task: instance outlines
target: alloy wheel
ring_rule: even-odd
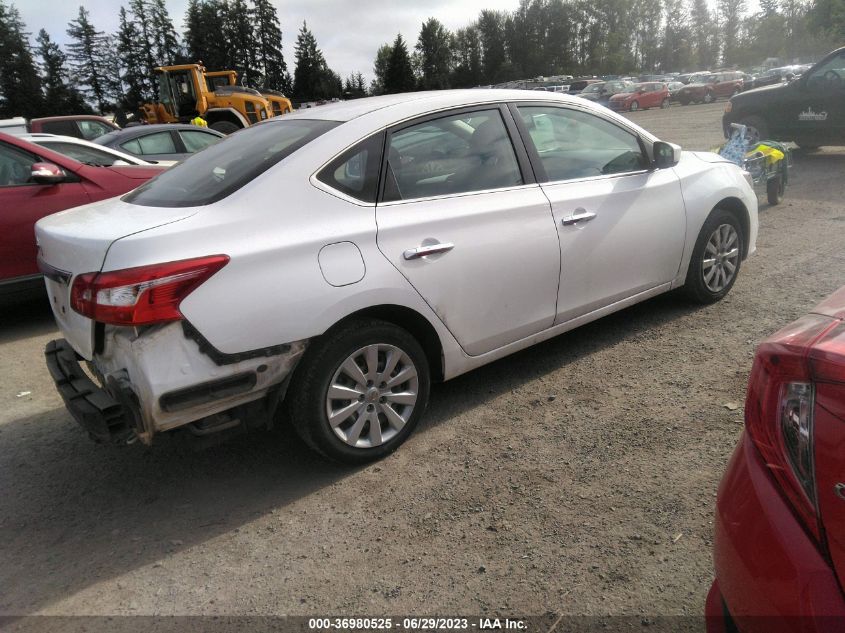
[[[342,362],[332,377],[326,396],[326,416],[335,435],[348,445],[357,448],[373,448],[388,442],[398,434],[409,420],[417,403],[419,388],[419,380],[416,367],[407,353],[393,344],[372,344],[355,351]]]
[[[735,227],[729,224],[721,224],[711,235],[706,245],[702,262],[702,269],[703,281],[708,290],[714,293],[721,292],[730,285],[736,274],[739,261],[739,237]]]

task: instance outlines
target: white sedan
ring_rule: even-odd
[[[283,418],[316,450],[335,461],[362,462],[389,454],[407,438],[425,411],[431,382],[453,377],[650,297],[680,287],[696,302],[715,302],[730,292],[744,259],[755,251],[758,203],[744,171],[714,154],[682,151],[608,110],[578,98],[532,91],[466,90],[383,96],[329,105],[249,127],[194,156],[127,195],[40,219],[36,231],[50,301],[64,337],[47,345],[47,364],[70,412],[97,441],[151,443],[155,435],[177,429],[206,440]],[[79,366],[88,360],[98,385]]]

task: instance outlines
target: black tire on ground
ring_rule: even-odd
[[[631,103],[630,108],[631,113],[632,112],[640,110],[639,109],[639,103],[636,99]]]
[[[715,98],[712,92],[706,92],[703,98],[703,103],[708,104],[709,104],[715,101]]]
[[[431,381],[427,357],[418,341],[405,330],[391,323],[375,319],[352,320],[329,331],[314,341],[297,367],[290,383],[282,409],[285,420],[311,449],[332,460],[348,464],[361,464],[382,458],[397,449],[410,435],[424,413],[428,401]],[[358,350],[372,344],[386,344],[394,346],[408,355],[417,373],[417,400],[408,420],[396,435],[379,446],[369,448],[353,447],[336,435],[329,422],[327,410],[328,391],[334,376],[344,362]]]
[[[735,215],[729,211],[717,208],[710,215],[702,227],[694,247],[683,291],[687,298],[696,303],[707,304],[713,303],[718,301],[728,294],[740,272],[745,239],[741,224]],[[723,224],[728,224],[733,227],[739,237],[738,242],[739,256],[736,262],[736,269],[728,284],[718,292],[713,292],[705,285],[703,265],[704,252],[708,242],[716,230]]]
[[[755,115],[754,115],[743,118],[738,122],[747,127],[746,136],[752,144],[761,140],[768,138],[769,133],[768,129],[768,125],[762,117]]]
[[[661,103],[661,107],[662,109],[666,109],[670,107],[670,100],[667,96]]]
[[[228,135],[241,129],[240,127],[233,123],[229,121],[219,121],[209,125],[210,128],[223,134]]]
[[[767,195],[768,203],[773,206],[780,204],[783,200],[785,189],[785,185],[782,173],[778,173],[775,177],[768,180],[767,183]]]

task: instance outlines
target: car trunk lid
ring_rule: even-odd
[[[80,274],[100,271],[110,246],[120,238],[184,219],[196,213],[196,208],[147,207],[130,204],[114,198],[54,214],[41,219],[36,225],[35,229],[39,252],[39,264],[45,275],[48,295],[55,318],[65,337],[79,354],[90,360],[93,354],[94,322],[74,311],[70,305],[70,290],[74,277]]]

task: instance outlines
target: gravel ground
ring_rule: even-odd
[[[711,579],[712,518],[717,484],[742,428],[741,406],[755,344],[843,284],[845,210],[841,198],[845,151],[830,149],[797,157],[794,180],[781,207],[761,207],[758,253],[746,262],[731,294],[721,303],[702,309],[666,295],[599,321],[434,388],[430,410],[416,434],[393,457],[359,470],[325,465],[285,433],[257,433],[201,453],[185,453],[166,443],[150,450],[92,445],[63,409],[42,360],[43,345],[56,334],[48,308],[41,302],[2,308],[0,336],[0,614],[286,614],[333,615],[541,613],[659,615],[700,614]],[[721,104],[636,113],[632,118],[667,140],[703,150],[720,142]]]

